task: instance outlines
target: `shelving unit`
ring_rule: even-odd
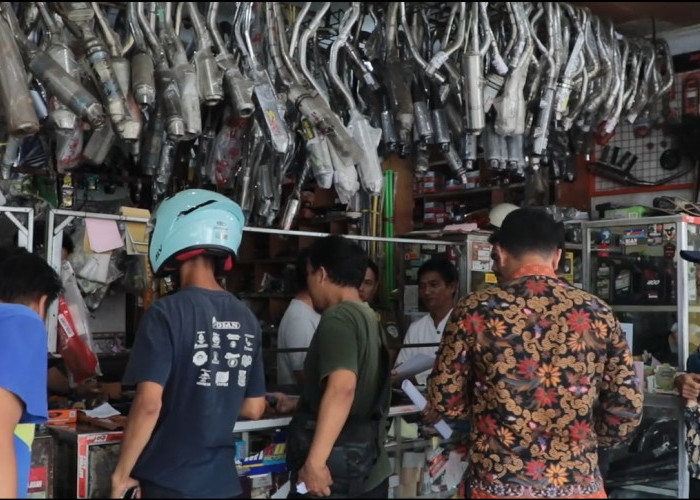
[[[671,366],[684,367],[690,349],[689,324],[699,322],[700,307],[696,267],[680,258],[679,249],[696,248],[700,242],[700,230],[697,219],[680,215],[632,219],[599,220],[585,223],[583,234],[584,288],[599,296],[608,302],[621,323],[632,324],[632,335],[628,336],[634,356],[646,351],[656,356],[666,356]],[[657,466],[648,478],[632,481],[623,480],[616,490],[617,497],[622,498],[642,492],[674,498],[685,498],[688,494],[688,476],[682,401],[677,394],[656,392],[644,394],[644,420],[631,442],[643,433],[649,447],[649,432],[653,431],[656,439],[667,448],[657,448],[654,455],[648,458]],[[668,333],[673,323],[677,323],[677,354],[667,353]],[[601,246],[600,235],[603,229],[611,230],[612,238]],[[639,240],[633,245],[622,244],[638,234]],[[677,448],[677,459],[669,458],[668,449],[673,450]],[[633,455],[642,451],[629,451]]]

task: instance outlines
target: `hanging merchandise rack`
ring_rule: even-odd
[[[613,133],[620,121],[654,120],[658,102],[668,94],[674,76],[670,52],[665,40],[627,37],[616,32],[611,22],[566,3],[350,2],[345,9],[326,3],[211,2],[206,9],[190,2],[8,3],[0,3],[3,64],[16,69],[18,78],[0,77],[0,96],[7,102],[1,170],[4,180],[39,174],[55,179],[57,192],[66,173],[89,173],[129,182],[131,202],[151,209],[167,195],[192,186],[222,191],[240,203],[253,226],[290,228],[301,207],[298,188],[285,198],[285,186],[296,181],[299,186],[313,178],[320,188],[334,188],[342,205],[352,206],[358,194],[381,195],[383,188],[382,162],[395,153],[414,158],[414,174],[421,175],[428,167],[429,150],[443,155],[453,178],[462,181],[483,163],[494,176],[527,183],[529,201],[547,198],[549,180],[575,180],[574,155],[589,152],[592,136]]]

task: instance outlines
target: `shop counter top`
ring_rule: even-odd
[[[233,430],[234,433],[255,431],[275,428],[286,427],[291,420],[291,416],[287,416],[283,417],[280,417],[256,420],[241,420],[236,423]],[[391,406],[389,413],[389,417],[408,415],[420,413],[418,409],[415,405],[402,405],[398,406]]]

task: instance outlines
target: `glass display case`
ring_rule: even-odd
[[[695,267],[679,257],[679,250],[690,247],[695,249],[700,242],[698,227],[700,219],[680,215],[648,218],[602,220],[583,223],[583,287],[609,303],[622,326],[631,349],[645,392],[643,420],[632,439],[622,446],[602,451],[603,461],[609,464],[606,480],[606,488],[611,498],[636,498],[652,494],[656,497],[681,498],[688,496],[688,476],[686,451],[683,444],[685,432],[682,415],[682,402],[673,386],[673,376],[677,370],[684,369],[689,350],[689,326],[698,325],[694,340],[696,348],[700,337],[700,314]]]
[[[488,241],[489,236],[491,235],[491,231],[475,231],[469,233],[466,238],[467,255],[466,256],[466,286],[467,292],[476,291],[491,284],[495,284],[497,280],[495,275],[492,271],[491,245]]]

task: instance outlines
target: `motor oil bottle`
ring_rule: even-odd
[[[595,276],[595,293],[598,297],[607,302],[612,302],[612,281],[614,273],[614,263],[611,259],[603,258],[598,258],[598,267]]]
[[[635,281],[638,281],[639,275],[636,273],[637,269],[634,262],[618,262],[614,267],[613,280],[613,297],[612,302],[615,304],[635,304],[635,290],[637,289]]]

